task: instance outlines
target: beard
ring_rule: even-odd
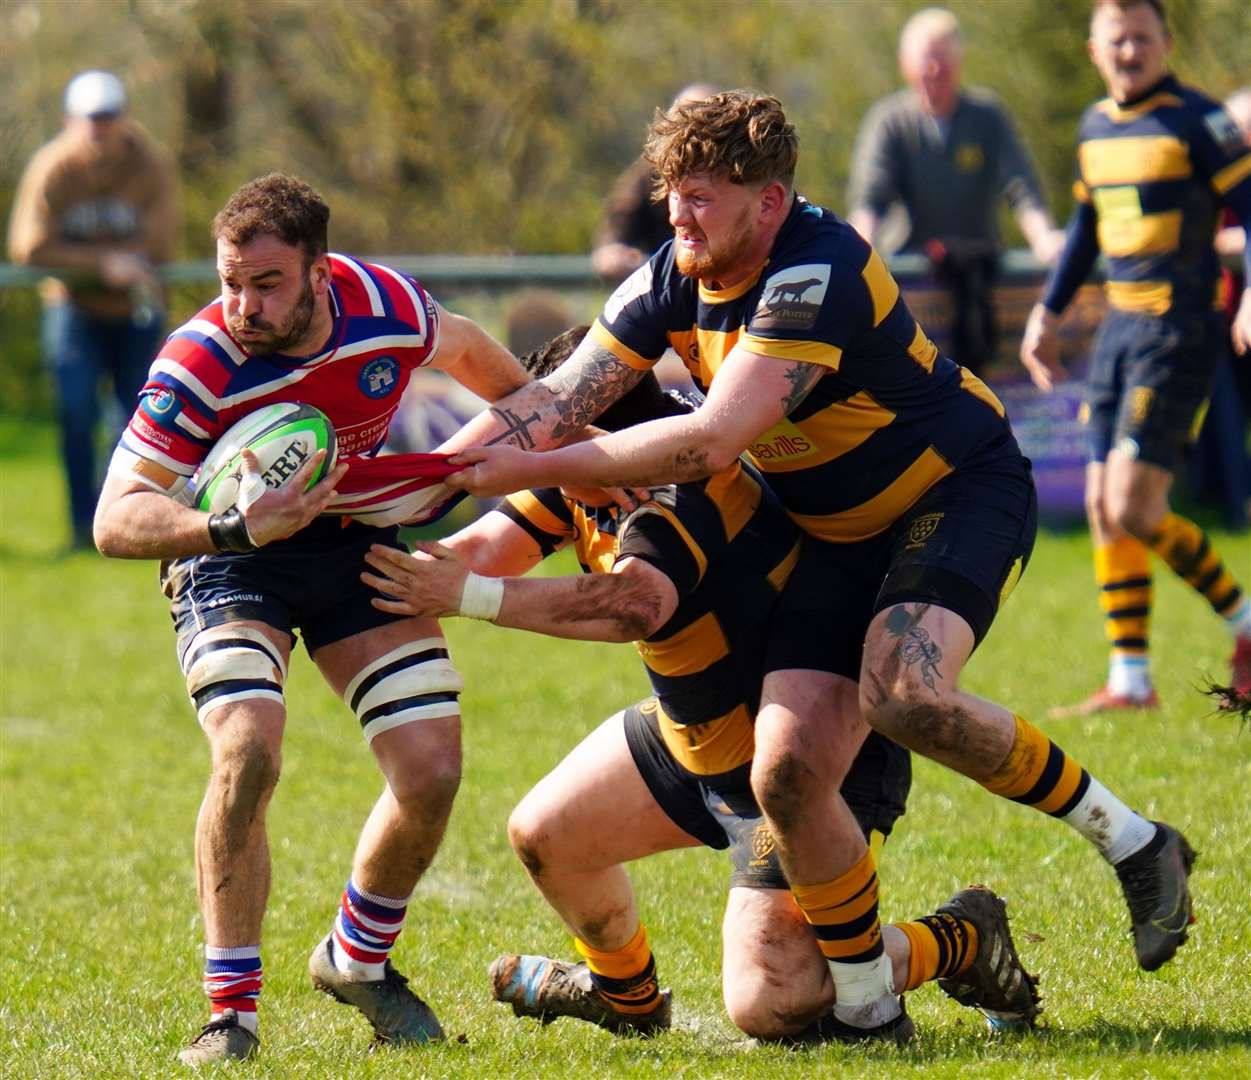
[[[254,355],[268,355],[285,352],[300,344],[309,331],[315,312],[315,297],[310,277],[306,276],[300,295],[285,324],[281,329],[257,316],[235,317],[228,321],[229,329],[236,334],[240,330],[261,331],[264,336],[244,339],[248,353]]]
[[[750,223],[753,207],[746,207],[728,231],[726,239],[716,245],[705,235],[706,246],[702,254],[696,255],[683,249],[675,243],[675,262],[678,269],[685,276],[706,281],[715,280],[734,270],[752,244],[753,234]]]

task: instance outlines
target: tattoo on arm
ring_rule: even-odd
[[[825,369],[818,365],[801,361],[792,363],[787,368],[784,374],[790,384],[790,389],[782,398],[783,409],[787,415],[801,403],[825,373]]]
[[[909,613],[905,605],[900,605],[892,609],[887,618],[885,629],[891,636],[900,639],[894,653],[909,667],[920,665],[919,669],[922,680],[929,689],[937,694],[935,678],[942,679],[938,667],[943,654],[928,632],[918,625],[931,606],[928,604],[918,604],[914,613]]]
[[[629,367],[607,350],[599,346],[589,345],[541,382],[555,398],[555,408],[559,417],[552,428],[552,438],[561,441],[580,431],[608,407],[636,386],[646,373]]]
[[[508,408],[493,407],[491,411],[505,426],[505,430],[498,436],[488,441],[487,445],[494,445],[498,443],[507,443],[526,450],[534,450],[537,444],[529,429],[531,424],[537,423],[540,419],[540,413],[536,411],[524,418],[518,413]]]
[[[698,446],[692,446],[680,450],[675,453],[671,479],[678,482],[703,478],[710,475],[712,470],[708,460],[708,453],[706,449]]]

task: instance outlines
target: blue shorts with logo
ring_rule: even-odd
[[[1136,459],[1173,471],[1185,446],[1196,438],[1220,357],[1226,348],[1227,333],[1222,313],[1213,311],[1156,315],[1111,309],[1103,320],[1094,347],[1083,414],[1087,422],[1092,461],[1103,462],[1113,447]]]
[[[804,536],[799,559],[773,613],[766,653],[766,671],[805,669],[830,672],[858,681],[866,632],[876,613],[901,603],[927,603],[956,613],[969,624],[979,644],[1029,561],[1037,531],[1037,502],[1029,460],[1020,454],[1013,437],[1008,436],[968,467],[962,467],[935,484],[884,533],[858,543],[836,544]]]
[[[180,643],[205,628],[241,620],[256,620],[290,635],[293,645],[298,628],[310,655],[323,646],[406,617],[377,610],[370,601],[379,594],[359,580],[360,573],[369,568],[363,559],[371,543],[407,550],[398,540],[398,527],[376,527],[334,517],[319,518],[292,537],[266,545],[255,552],[211,554],[176,560],[162,567],[162,580]]]

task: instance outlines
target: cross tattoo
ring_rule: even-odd
[[[536,443],[529,430],[529,425],[540,421],[540,414],[536,411],[529,417],[524,419],[509,409],[500,409],[496,408],[491,411],[506,421],[508,425],[500,435],[488,441],[487,445],[494,445],[501,442],[510,441],[524,449],[531,450],[535,448]]]

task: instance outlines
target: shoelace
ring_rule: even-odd
[[[1150,861],[1137,865],[1122,864],[1119,875],[1130,909],[1133,920],[1139,922],[1149,918],[1155,906],[1161,900],[1160,877],[1154,856]]]
[[[197,1043],[210,1035],[227,1031],[236,1027],[240,1027],[237,1017],[222,1017],[206,1024],[192,1042]]]

